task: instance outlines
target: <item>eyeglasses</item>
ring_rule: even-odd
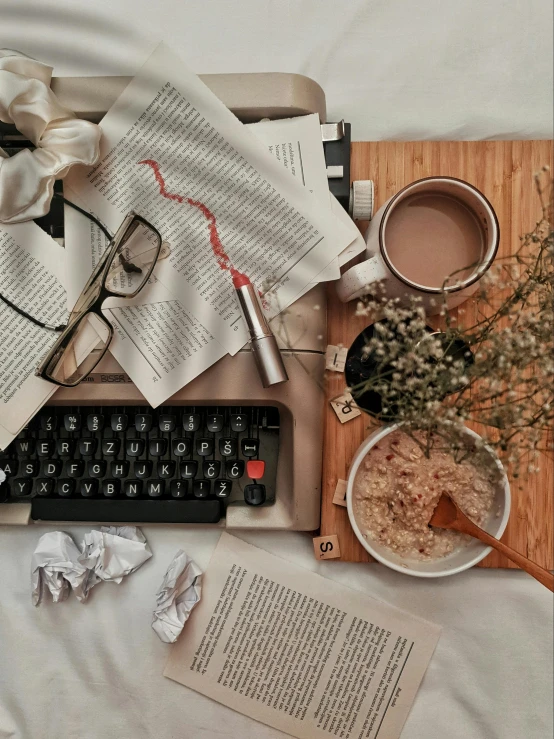
[[[61,386],[74,387],[92,372],[107,351],[113,335],[113,328],[100,311],[107,297],[134,298],[148,281],[162,250],[162,238],[159,232],[146,220],[134,212],[128,214],[113,238],[99,221],[64,198],[65,202],[96,222],[111,240],[110,244],[89,279],[75,305],[66,326],[48,326],[23,311],[2,296],[0,298],[19,313],[40,326],[61,332],[61,334],[36,371],[37,376]]]

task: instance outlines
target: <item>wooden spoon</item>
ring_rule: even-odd
[[[469,535],[496,549],[508,558],[554,593],[554,574],[541,567],[513,549],[492,536],[478,526],[466,516],[452,499],[447,495],[443,493],[440,498],[429,523],[433,526],[445,529],[453,529]]]

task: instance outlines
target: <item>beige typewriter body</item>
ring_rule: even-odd
[[[323,377],[326,329],[325,288],[320,285],[312,290],[271,323],[283,351],[284,359],[290,382],[263,389],[248,346],[233,357],[226,356],[167,401],[167,405],[274,405],[279,408],[281,419],[280,443],[275,504],[258,508],[244,505],[229,505],[221,525],[230,528],[313,530],[319,528],[323,425],[323,400],[321,385]],[[325,95],[317,83],[301,74],[252,74],[205,75],[201,78],[238,118],[245,122],[317,113],[325,123]],[[84,382],[76,388],[58,390],[49,405],[127,405],[147,404],[140,392],[128,379],[113,357],[109,354],[95,370],[90,382]],[[52,87],[62,103],[84,118],[99,122],[131,79],[124,77],[91,77],[87,78],[53,78]],[[23,522],[29,520],[29,504],[2,506],[0,522]]]

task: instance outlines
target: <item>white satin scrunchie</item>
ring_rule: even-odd
[[[73,112],[62,106],[50,88],[52,68],[12,50],[0,50],[0,122],[16,125],[18,131],[37,147],[34,151],[23,150],[9,158],[0,148],[0,223],[15,223],[31,220],[45,215],[49,211],[55,180],[63,178],[74,164],[94,165],[99,156],[100,128],[95,124],[77,118]]]

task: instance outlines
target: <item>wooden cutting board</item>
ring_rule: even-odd
[[[373,179],[375,186],[375,209],[405,185],[420,178],[435,175],[452,176],[466,180],[483,192],[495,209],[499,220],[501,237],[499,255],[508,256],[518,246],[521,235],[532,230],[540,215],[540,208],[532,177],[544,165],[549,165],[554,172],[551,141],[421,142],[362,142],[352,144],[351,170],[352,180]],[[337,480],[346,479],[349,464],[357,448],[370,431],[368,417],[364,415],[341,425],[329,404],[329,399],[341,394],[345,386],[344,375],[328,371],[326,381],[323,484],[320,536],[338,535],[342,561],[366,562],[373,561],[358,542],[349,524],[346,508],[332,503]],[[553,544],[553,462],[544,455],[540,461],[541,473],[527,476],[522,485],[512,484],[512,511],[503,541],[545,568],[554,569]],[[355,317],[355,301],[344,306],[337,298],[331,284],[328,288],[328,344],[349,346],[358,334],[368,324],[368,318]],[[492,568],[516,566],[494,551],[479,566]],[[367,224],[360,224],[363,233]]]

